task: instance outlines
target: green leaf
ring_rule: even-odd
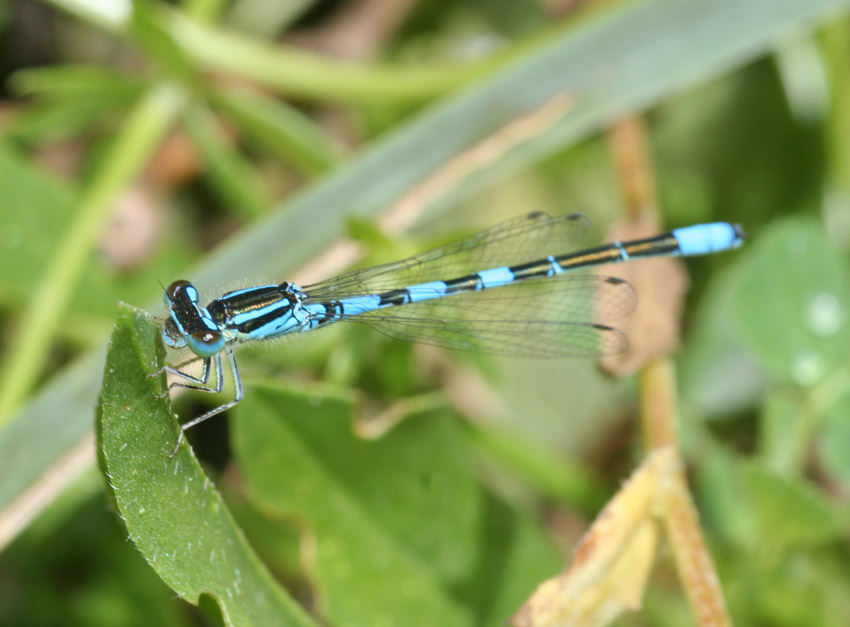
[[[738,553],[734,568],[722,568],[724,576],[723,585],[737,624],[748,625],[769,625],[779,627],[839,627],[847,624],[850,616],[850,603],[846,591],[850,585],[844,552],[830,545],[819,551],[803,550],[781,551],[765,537],[765,544],[757,549]],[[686,622],[673,622],[670,627]]]
[[[822,426],[819,443],[823,463],[826,469],[834,478],[845,486],[850,485],[850,418],[850,394],[845,394],[828,410],[822,418]]]
[[[266,213],[270,203],[264,197],[261,183],[255,172],[239,152],[231,147],[211,112],[207,109],[198,106],[187,112],[184,118],[190,135],[203,157],[205,170],[204,174],[229,208],[246,218],[256,218]]]
[[[68,65],[18,71],[9,78],[9,86],[19,95],[33,97],[36,101],[33,105],[25,108],[6,132],[11,137],[19,141],[36,142],[54,141],[75,138],[92,127],[114,119],[123,114],[142,95],[146,85],[145,81],[137,77],[89,66]]]
[[[452,417],[438,411],[408,417],[380,441],[364,441],[352,434],[353,399],[322,387],[291,389],[261,385],[248,389],[234,425],[235,449],[253,497],[260,507],[274,516],[301,520],[314,539],[314,562],[308,566],[326,606],[326,620],[339,624],[410,624],[447,625],[492,624],[506,619],[540,580],[557,569],[553,553],[533,528],[481,489],[472,473],[462,431]]]
[[[812,485],[801,479],[780,476],[756,464],[748,465],[743,477],[750,494],[753,511],[757,513],[761,523],[761,541],[781,545],[812,545],[840,539],[845,533],[848,520],[848,512],[838,508]]]
[[[27,268],[27,272],[0,272],[0,302],[8,306],[25,301],[32,291],[33,278],[42,272],[55,248],[56,242],[67,228],[73,217],[74,189],[40,172],[18,154],[6,143],[0,141],[0,187],[3,191],[3,201],[0,205],[0,268]]]
[[[10,77],[8,86],[19,95],[54,100],[79,100],[95,98],[110,98],[119,100],[117,106],[125,102],[131,102],[143,94],[143,90],[148,86],[146,82],[135,75],[95,66],[62,65],[62,66],[35,68],[18,71]]]
[[[846,347],[850,341],[850,304],[843,269],[844,262],[818,223],[812,220],[788,219],[771,225],[755,237],[746,252],[748,262],[740,266],[741,278],[736,284],[733,307],[742,337],[764,368],[774,376],[806,386],[813,385],[846,359]]]
[[[201,594],[209,594],[217,600],[228,623],[238,625],[309,625],[314,624],[276,583],[249,546],[218,493],[186,444],[170,459],[169,450],[177,438],[178,427],[165,399],[157,399],[155,394],[162,391],[164,376],[155,379],[148,376],[163,360],[164,350],[159,340],[160,327],[146,313],[122,305],[107,356],[100,407],[99,436],[104,470],[120,514],[134,543],[159,576],[183,598],[198,604]]]
[[[562,459],[539,446],[535,446],[516,434],[509,432],[504,432],[495,426],[470,423],[467,425],[469,438],[482,452],[496,458],[501,465],[510,468],[514,476],[520,477],[535,488],[536,492],[549,498],[577,508],[592,518],[603,507],[614,490],[610,489],[596,476],[576,460]]]
[[[726,541],[746,550],[750,550],[757,545],[759,538],[759,520],[752,510],[750,496],[742,479],[743,469],[740,459],[729,452],[717,447],[712,447],[704,454],[704,458],[698,468],[698,474],[700,509],[707,521],[710,528],[717,530]]]
[[[183,50],[170,31],[162,18],[163,13],[155,3],[135,2],[132,6],[132,12],[128,31],[138,45],[142,47],[151,58],[157,61],[166,73],[191,81],[196,68],[192,65]]]
[[[812,420],[803,395],[797,390],[780,390],[772,390],[766,395],[762,408],[760,443],[761,453],[766,467],[778,474],[791,475],[799,473],[802,468],[811,443]]]
[[[693,409],[695,414],[708,419],[750,409],[755,399],[762,398],[770,382],[768,376],[742,343],[741,334],[734,322],[733,295],[737,293],[742,271],[741,251],[736,251],[725,268],[713,273],[694,315],[694,324],[686,339],[684,349],[678,358],[683,405]],[[684,429],[692,427],[686,422]]]
[[[236,122],[251,140],[267,149],[284,162],[290,163],[309,174],[319,174],[330,170],[340,162],[341,148],[309,118],[293,107],[265,95],[240,92],[235,94],[225,93],[214,93],[210,95],[212,102]]]
[[[850,512],[836,506],[811,484],[797,477],[780,475],[758,463],[743,461],[726,452],[714,449],[700,470],[700,495],[706,515],[712,526],[717,527],[731,541],[750,551],[759,546],[784,546],[820,544],[839,539],[843,535]]]
[[[363,104],[384,104],[388,102],[414,102],[439,96],[459,87],[476,74],[483,75],[493,62],[488,59],[477,63],[456,64],[446,63],[433,66],[398,67],[374,64],[355,63],[309,52],[293,46],[272,45],[235,31],[215,28],[188,19],[180,13],[163,11],[162,25],[182,48],[181,52],[201,67],[238,75],[252,82],[300,97]]]
[[[790,627],[804,625],[808,627],[834,627],[847,624],[850,610],[846,592],[850,583],[844,563],[838,557],[831,559],[815,554],[801,554],[797,552],[787,556],[778,564],[773,562],[765,566],[762,572],[752,574],[761,576],[750,580],[750,589],[761,613],[760,620],[738,622],[744,624],[780,625]]]

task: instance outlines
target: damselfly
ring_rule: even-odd
[[[181,279],[168,285],[164,298],[169,314],[162,333],[165,344],[176,349],[188,347],[203,364],[200,377],[171,366],[161,369],[179,377],[162,396],[175,386],[220,393],[224,386],[222,354],[226,356],[235,385],[234,399],[182,425],[177,444],[178,448],[186,430],[237,404],[243,397],[243,387],[232,347],[238,344],[310,331],[341,321],[365,323],[392,337],[451,348],[506,355],[536,357],[597,356],[625,351],[629,343],[623,333],[607,323],[631,312],[635,304],[634,290],[623,280],[585,272],[599,265],[662,256],[704,255],[739,247],[744,236],[739,226],[721,222],[681,228],[650,238],[610,244],[570,253],[573,244],[585,233],[590,221],[580,214],[553,217],[537,211],[493,227],[470,238],[393,263],[353,271],[304,288],[288,282],[231,291],[201,308],[197,289],[189,282]],[[208,384],[213,368],[216,374],[214,387]]]

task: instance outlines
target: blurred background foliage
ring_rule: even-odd
[[[662,12],[665,2],[602,3],[441,0],[437,2],[200,0],[172,3],[13,0],[0,6],[0,89],[0,344],[4,356],[0,385],[0,620],[1,624],[178,625],[220,621],[213,602],[195,608],[176,598],[131,544],[103,489],[88,437],[95,419],[90,387],[100,382],[102,345],[122,300],[159,314],[160,286],[180,277],[194,280],[211,297],[230,287],[293,278],[327,246],[344,236],[360,245],[364,264],[391,260],[528,211],[583,211],[594,220],[593,245],[621,212],[622,200],[608,145],[597,127],[561,131],[512,151],[508,165],[454,182],[400,235],[376,220],[376,214],[428,176],[415,170],[460,136],[482,141],[495,130],[473,112],[451,118],[454,104],[478,95],[495,112],[510,105],[483,98],[484,88],[532,74],[524,62],[547,47],[591,37],[596,24],[640,4]],[[752,237],[734,254],[688,261],[690,285],[677,364],[680,377],[681,440],[695,497],[733,617],[741,625],[847,625],[850,619],[847,529],[850,476],[850,394],[847,251],[850,240],[850,24],[837,1],[748,44],[748,49],[687,80],[624,103],[592,102],[609,116],[645,110],[662,213],[667,227],[712,220],[739,221]],[[247,537],[276,577],[303,606],[330,624],[373,624],[390,591],[365,577],[356,588],[357,559],[370,560],[369,544],[335,563],[315,559],[315,534],[342,534],[351,525],[426,562],[467,625],[504,621],[543,580],[559,571],[587,524],[640,460],[633,379],[606,377],[590,362],[509,360],[443,353],[392,341],[367,329],[339,327],[295,341],[240,351],[244,380],[257,383],[239,414],[232,451],[227,419],[212,420],[191,433],[191,441]],[[683,625],[694,621],[663,550],[640,615],[623,616],[619,624]],[[292,417],[276,469],[252,455],[262,421],[284,406]],[[320,525],[337,493],[368,510],[369,528],[357,516]],[[193,416],[216,401],[187,394],[176,400],[179,415]],[[368,447],[349,433],[351,426],[388,431]],[[326,500],[286,492],[291,473]],[[699,1],[668,17],[671,34]],[[635,51],[648,23],[633,19]],[[416,624],[401,605],[394,624]],[[771,3],[752,2],[753,13],[773,11]],[[374,162],[375,177],[351,181]],[[263,233],[280,249],[270,260]]]

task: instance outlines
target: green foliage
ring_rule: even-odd
[[[250,166],[239,153],[231,149],[216,127],[215,121],[210,112],[199,108],[186,114],[186,128],[203,156],[203,166],[211,173],[210,180],[223,200],[243,217],[258,217],[263,214],[268,203],[263,197],[260,184]]]
[[[136,551],[128,550],[127,533],[117,518],[103,488],[103,477],[92,468],[81,483],[53,504],[26,533],[3,553],[3,570],[16,573],[14,581],[8,580],[0,590],[0,621],[5,625],[75,625],[106,626],[117,624],[138,627],[155,624],[170,627],[185,625],[191,616],[191,606],[180,600]]]
[[[509,615],[533,589],[536,583],[558,570],[551,549],[528,520],[482,488],[476,476],[458,418],[443,409],[405,416],[402,423],[379,441],[365,441],[353,433],[355,408],[351,398],[318,386],[291,388],[271,384],[252,388],[235,421],[236,454],[245,473],[249,492],[259,507],[273,517],[298,519],[314,539],[313,562],[310,566],[327,618],[338,624],[370,624],[393,622],[451,625],[496,623]],[[387,589],[388,579],[399,583]]]
[[[850,396],[845,392],[841,398],[832,405],[823,418],[823,426],[822,435],[819,445],[823,455],[823,461],[832,476],[842,485],[850,481],[850,456],[846,455],[850,447],[850,422],[846,418],[850,413]]]
[[[744,476],[745,484],[753,500],[753,510],[759,518],[762,539],[776,546],[817,544],[840,539],[848,521],[847,511],[842,512],[839,508],[828,501],[824,495],[799,478],[788,479],[776,476],[760,467],[756,466],[747,470]]]
[[[46,176],[21,157],[7,145],[0,145],[0,186],[4,191],[4,201],[0,206],[3,218],[2,245],[0,249],[0,265],[5,268],[13,268],[17,264],[35,274],[42,272],[52,251],[52,245],[67,227],[72,215],[73,191],[70,186],[62,184]],[[22,272],[1,272],[0,277],[0,296],[5,307],[10,308],[26,299],[31,288],[32,276]]]
[[[388,41],[377,41],[373,60],[337,59],[271,40],[295,16],[270,15],[253,31],[234,28],[256,4],[250,1],[131,4],[48,1],[83,23],[57,20],[57,44],[47,65],[13,72],[6,83],[10,105],[0,121],[0,343],[6,363],[2,374],[0,430],[0,543],[21,534],[0,556],[0,624],[188,624],[199,619],[237,624],[501,624],[543,580],[561,569],[578,534],[636,464],[636,446],[617,417],[634,414],[634,385],[605,379],[588,364],[433,355],[363,329],[331,329],[267,350],[240,351],[247,397],[232,415],[232,458],[220,417],[189,433],[203,466],[186,445],[168,458],[178,430],[160,379],[144,376],[179,357],[162,354],[155,320],[122,305],[105,366],[105,338],[120,299],[161,315],[161,283],[189,277],[208,295],[259,281],[300,279],[298,271],[343,235],[357,241],[368,264],[389,261],[524,211],[584,211],[594,218],[593,244],[617,212],[616,186],[605,142],[584,140],[622,115],[647,111],[664,221],[671,226],[711,220],[740,221],[751,237],[739,252],[687,263],[692,281],[680,353],[683,450],[732,614],[738,624],[845,625],[850,619],[846,492],[850,483],[850,295],[847,284],[850,86],[846,71],[850,32],[845,17],[817,36],[812,28],[849,10],[847,0],[650,0],[609,4],[549,27],[540,5],[503,1],[423,3]],[[643,624],[681,624],[689,612],[664,563],[648,594]],[[126,253],[117,231],[143,232],[132,211],[141,211],[154,233],[140,257],[116,263],[108,246]],[[87,451],[100,389],[99,451],[111,501],[108,512]],[[401,200],[404,217],[423,214],[410,236],[389,232],[375,216]],[[185,419],[222,398],[189,393],[171,396]],[[295,29],[324,31],[333,13],[317,4]],[[19,516],[34,499],[48,507],[31,525]],[[0,9],[0,29],[16,28],[11,12]],[[386,433],[364,438],[375,414]],[[7,49],[2,67],[18,67]]]
[[[732,296],[741,336],[764,369],[779,380],[788,380],[804,386],[813,386],[847,359],[845,348],[850,340],[850,296],[844,271],[844,261],[818,222],[811,220],[786,220],[771,225],[764,230],[745,254],[746,260],[741,262],[737,289]]]
[[[279,587],[246,542],[217,491],[185,443],[173,458],[166,449],[176,440],[177,430],[166,401],[155,397],[160,388],[150,375],[164,356],[158,325],[144,313],[121,305],[107,358],[99,412],[98,431],[103,468],[119,512],[136,547],[164,581],[182,597],[197,603],[201,594],[208,594],[216,599],[228,624],[313,625],[298,606]]]
[[[117,118],[135,101],[141,96],[146,85],[145,80],[104,68],[68,65],[19,71],[11,77],[8,86],[19,95],[37,98],[36,102],[23,113],[9,131],[10,138],[36,143],[74,138],[105,119]]]
[[[258,147],[262,147],[283,161],[288,162],[308,174],[317,174],[331,170],[337,163],[339,149],[333,139],[318,129],[306,115],[280,101],[259,94],[243,93],[219,93],[211,95],[216,106],[227,113],[246,134],[246,139],[253,141]]]

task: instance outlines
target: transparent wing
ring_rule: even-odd
[[[465,240],[427,251],[400,261],[352,271],[313,285],[305,286],[303,290],[311,300],[323,301],[357,295],[372,294],[435,280],[448,280],[490,268],[514,265],[568,252],[585,233],[589,225],[588,217],[578,214],[553,217],[542,212],[534,212],[505,222]]]
[[[637,300],[630,285],[622,280],[592,275],[570,275],[521,282],[489,290],[457,293],[435,300],[409,304],[353,316],[344,321],[364,323],[392,337],[454,349],[504,355],[533,357],[598,356],[623,352],[629,345],[624,334],[606,323],[631,313]]]

